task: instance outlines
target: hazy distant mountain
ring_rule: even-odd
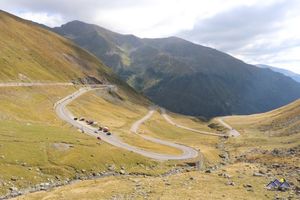
[[[71,39],[81,46],[94,54],[99,58],[107,65],[111,67],[125,80],[136,89],[143,92],[156,103],[169,109],[176,112],[193,115],[200,115],[210,117],[218,115],[239,114],[246,114],[267,111],[286,104],[300,97],[300,84],[281,74],[272,71],[247,64],[229,55],[214,49],[194,44],[185,40],[175,37],[156,39],[141,39],[132,35],[122,35],[97,26],[77,21],[73,21],[62,26],[52,29],[56,32]]]
[[[268,68],[276,72],[278,72],[290,77],[296,81],[300,83],[300,74],[295,73],[291,71],[284,69],[271,66],[262,64],[258,64],[257,66],[264,68]]]

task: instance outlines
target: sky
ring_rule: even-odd
[[[264,64],[284,68],[300,74],[300,0],[190,0],[41,0],[0,0],[0,9],[1,9],[26,19],[47,25],[51,27],[58,26],[73,20],[80,20],[89,23],[96,24],[117,32],[127,34],[133,34],[140,37],[151,37],[149,38],[176,36],[181,37],[192,42],[221,50],[250,64]]]

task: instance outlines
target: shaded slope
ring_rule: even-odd
[[[145,94],[156,103],[173,111],[185,114],[196,115],[202,115],[208,117],[220,115],[237,114],[247,114],[268,111],[286,104],[300,97],[300,84],[287,77],[267,69],[262,69],[245,63],[231,56],[214,49],[194,44],[179,38],[174,37],[158,39],[142,39],[129,35],[124,35],[118,34],[97,26],[77,21],[73,21],[53,30],[75,41],[76,43],[90,51],[100,58],[132,86]]]

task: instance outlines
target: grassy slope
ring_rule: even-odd
[[[224,120],[235,128],[240,131],[242,135],[234,141],[231,141],[236,150],[241,151],[244,149],[259,147],[261,149],[270,149],[283,147],[286,148],[292,147],[300,145],[300,131],[299,127],[300,121],[299,117],[300,113],[300,101],[298,100],[288,105],[272,111],[265,113],[258,114],[246,116],[236,116],[228,117]]]
[[[172,148],[146,141],[139,137],[133,134],[129,131],[132,124],[146,114],[148,111],[147,105],[132,104],[133,97],[118,92],[113,94],[113,97],[105,91],[95,91],[82,96],[79,98],[68,107],[79,116],[88,116],[98,122],[103,126],[109,126],[114,134],[117,134],[120,138],[128,143],[153,151],[164,153],[179,154],[178,150]],[[214,163],[219,161],[218,152],[216,146],[219,141],[219,137],[203,135],[175,127],[169,124],[156,112],[151,119],[141,126],[141,134],[151,134],[149,135],[159,138],[180,143],[200,149],[209,163]],[[207,123],[199,121],[192,117],[182,116],[184,115],[171,114],[175,121],[184,125],[202,130],[211,131],[207,126]]]
[[[117,134],[121,139],[130,144],[141,148],[160,153],[180,154],[182,152],[177,149],[161,145],[155,143],[149,142],[136,135],[131,133],[130,130],[131,125],[136,121],[140,119],[147,114],[148,110],[144,105],[133,104],[130,100],[134,97],[129,97],[124,93],[114,93],[113,97],[106,90],[100,90],[98,91],[92,92],[80,97],[74,102],[70,105],[70,109],[78,116],[87,116],[92,119],[95,120],[103,126],[108,126],[113,134]]]
[[[1,11],[0,12],[0,24],[1,28],[0,35],[0,43],[1,47],[0,56],[0,63],[1,67],[0,76],[0,80],[3,81],[20,80],[20,74],[24,75],[30,79],[35,80],[62,81],[68,81],[89,75],[90,76],[94,76],[100,79],[108,74],[111,74],[110,70],[90,54],[78,47],[68,40],[42,28],[36,25]]]
[[[219,138],[215,136],[208,136],[178,128],[166,122],[164,118],[156,112],[150,120],[145,123],[142,127],[142,132],[143,132],[152,136],[161,138],[179,143],[186,145],[191,146],[197,149],[200,149],[206,159],[210,163],[214,163],[220,161],[218,154],[220,153],[216,146],[219,142]],[[195,122],[193,118],[185,117],[181,115],[172,114],[172,115],[176,122],[186,126],[195,128],[199,130],[203,130],[205,131],[209,130],[206,123],[200,122]]]
[[[300,100],[299,100],[278,109],[265,113],[246,116],[234,116],[226,119],[229,123],[234,125],[237,128],[243,129],[245,126],[248,129],[256,130],[266,135],[280,136],[296,134],[300,132]]]
[[[80,78],[93,77],[103,82],[107,81],[118,86],[122,90],[129,93],[135,97],[135,102],[149,101],[142,96],[138,94],[131,88],[123,82],[107,67],[93,55],[82,49],[69,40],[30,22],[9,14],[0,10],[0,24],[1,28],[0,33],[0,44],[1,48],[0,55],[0,64],[1,68],[0,73],[0,82],[13,81],[66,81],[77,80]]]
[[[118,170],[122,164],[128,172],[142,172],[146,170],[137,163],[143,163],[143,165],[154,169],[146,173],[158,173],[166,170],[167,166],[155,162],[133,153],[119,149],[90,137],[79,132],[75,129],[66,124],[56,117],[53,108],[53,104],[59,99],[76,90],[76,88],[70,87],[34,87],[32,88],[16,88],[13,90],[10,88],[1,88],[0,99],[0,139],[1,143],[0,148],[0,193],[6,193],[8,188],[13,184],[18,187],[26,187],[37,183],[55,179],[56,174],[62,179],[74,177],[75,173],[85,169],[87,174],[94,172],[99,172],[107,169],[107,164],[115,164]],[[72,147],[64,149],[58,148],[54,145],[63,143]],[[8,183],[12,177],[18,177],[16,182]],[[3,185],[4,181],[8,184]]]
[[[54,179],[56,174],[61,179],[72,177],[83,169],[88,173],[106,170],[106,164],[116,163],[118,170],[123,164],[128,172],[137,172],[158,173],[166,170],[170,163],[165,164],[154,162],[132,153],[118,149],[104,143],[99,143],[92,138],[80,133],[58,119],[52,109],[53,103],[59,99],[74,91],[72,87],[66,88],[60,87],[50,88],[21,88],[14,90],[1,87],[0,100],[0,157],[0,193],[5,193],[12,183],[18,187],[22,187]],[[89,75],[98,76],[105,74],[106,68],[87,53],[79,49],[66,40],[26,22],[15,18],[1,12],[0,17],[1,28],[0,35],[1,48],[0,55],[1,68],[0,81],[19,80],[19,72],[34,80],[64,81]],[[84,96],[78,100],[91,108],[87,111],[81,107],[76,108],[78,113],[86,113],[89,117],[93,117],[103,123],[111,125],[114,129],[128,127],[129,121],[144,115],[147,109],[143,108],[149,104],[140,96],[135,93],[112,76],[105,76],[121,86],[120,93],[127,93],[120,96],[134,103],[129,105],[114,106],[96,97]],[[258,147],[268,149],[280,147],[288,148],[299,144],[299,132],[289,136],[273,137],[262,134],[261,128],[247,125],[249,119],[241,117],[235,122],[228,120],[233,127],[237,127],[243,134],[238,139],[231,139],[226,143],[233,156]],[[218,142],[208,136],[202,136],[180,130],[167,124],[157,115],[142,128],[148,134],[201,148],[210,162],[215,162],[217,152],[213,152],[212,147]],[[199,195],[200,190],[206,195],[214,195],[218,198],[223,193],[215,192],[215,185],[224,190],[224,181],[220,183],[221,178],[215,175],[209,176],[201,173],[194,176],[203,176],[199,184],[195,185],[195,193],[190,193],[195,196]],[[188,189],[179,184],[185,179],[179,176],[168,192],[163,192],[158,183],[162,180],[154,178],[153,186],[158,188],[154,195],[168,195],[166,199],[174,196],[174,191],[179,191],[178,196],[191,195],[186,193]],[[266,180],[250,176],[245,176],[244,183],[249,178],[257,190],[254,194],[257,199],[262,199],[261,185],[265,184]],[[280,159],[266,156],[262,158],[258,155],[252,154],[267,162],[288,162],[292,165],[299,164],[296,157],[291,159],[288,157]],[[114,192],[119,189],[127,190],[126,179],[122,182],[107,182],[105,185],[116,184]],[[202,123],[196,124],[189,119],[183,119],[179,116],[172,116],[177,120],[199,128],[204,127]],[[116,116],[99,106],[98,102],[105,103],[117,112]],[[104,187],[100,181],[100,190],[86,189],[94,192],[105,191],[108,196],[110,190]],[[61,53],[69,53],[77,59],[61,59]],[[58,148],[54,145],[59,143],[71,144],[70,148],[64,149]],[[235,165],[229,165],[227,170],[235,174]],[[204,180],[208,182],[206,190],[200,185]],[[35,42],[29,34],[30,32],[40,39]],[[241,188],[240,182],[238,188],[234,188],[236,196]],[[106,114],[90,113],[93,109]],[[127,139],[126,133],[115,131]],[[16,177],[17,181],[10,181],[11,177]],[[35,43],[43,44],[43,50],[39,46]],[[120,105],[121,102],[114,102],[114,104]],[[26,54],[28,47],[31,52]],[[270,115],[266,114],[266,118],[270,118]],[[147,171],[147,167],[154,170]],[[68,190],[67,194],[73,195]],[[34,52],[37,48],[40,52]],[[111,118],[116,119],[112,123]],[[137,163],[143,163],[143,167]],[[244,166],[238,166],[239,170]],[[78,71],[79,68],[85,72]],[[19,30],[14,31],[9,28]],[[270,123],[266,121],[264,125]],[[149,182],[145,179],[145,183]]]
[[[274,199],[275,193],[264,189],[261,185],[265,185],[268,181],[263,177],[254,177],[250,175],[256,170],[256,165],[236,164],[224,169],[233,177],[229,180],[216,174],[218,173],[209,174],[198,172],[192,172],[171,176],[166,178],[154,177],[149,178],[135,177],[120,177],[106,178],[93,181],[86,181],[60,188],[54,189],[53,191],[41,192],[31,194],[18,198],[20,200],[38,200],[44,198],[50,200],[73,199],[71,200],[84,199],[96,200],[101,199],[145,199],[145,195],[150,199],[175,200],[188,199],[193,199],[202,200],[207,199],[224,200],[241,199],[245,200],[256,199]],[[245,184],[251,184],[254,191],[248,191],[242,186]],[[289,193],[280,193],[279,197],[287,197]],[[237,184],[234,186],[228,186],[227,183],[233,181]],[[243,178],[239,178],[239,174],[237,171],[243,172]]]
[[[153,169],[150,173],[158,173],[166,170],[167,166],[155,162],[130,152],[119,149],[104,143],[100,143],[96,140],[77,131],[57,118],[53,109],[53,103],[73,92],[79,88],[65,87],[29,87],[27,88],[0,88],[0,142],[0,194],[8,193],[8,188],[14,185],[18,187],[29,187],[30,185],[55,179],[56,174],[61,179],[72,178],[84,168],[86,174],[107,170],[107,164],[116,164],[117,171],[123,164],[128,172],[141,172],[145,170],[138,163]],[[117,85],[120,91],[132,95],[134,101],[143,104],[149,104],[147,100],[118,79],[112,72],[93,56],[78,47],[68,40],[31,23],[4,12],[0,10],[0,43],[1,47],[0,54],[0,82],[15,81],[68,81],[89,76],[93,76],[99,80],[106,80]],[[56,146],[67,146],[67,148],[60,148]],[[10,180],[15,176],[17,181]]]
[[[275,156],[269,153],[263,154],[260,150],[272,150],[275,148],[283,148],[287,149],[299,145],[299,132],[291,135],[271,136],[262,132],[259,128],[261,124],[267,124],[276,119],[289,119],[297,110],[299,101],[274,111],[262,114],[249,116],[235,116],[226,118],[226,121],[243,133],[239,138],[231,138],[226,142],[226,147],[230,152],[232,159],[230,163],[210,174],[202,172],[192,172],[180,174],[162,178],[158,177],[145,178],[133,176],[127,177],[112,177],[101,179],[94,181],[86,181],[60,188],[47,192],[40,192],[19,198],[32,200],[44,198],[51,199],[80,199],[84,198],[93,199],[108,199],[116,197],[126,199],[144,199],[145,193],[149,199],[254,199],[274,199],[275,197],[286,198],[293,193],[289,192],[279,192],[269,191],[264,188],[267,183],[275,178],[285,177],[290,182],[297,183],[296,176],[290,175],[288,170],[292,170],[291,174],[295,174],[294,168],[299,166],[299,157],[295,156]],[[146,133],[164,138],[168,138],[176,141],[179,133],[174,136],[169,130],[175,131],[161,120],[156,112],[154,119],[152,119],[142,127]],[[193,136],[194,140],[190,140],[188,135],[180,135],[180,142],[201,146],[202,141],[194,139],[202,136]],[[182,118],[173,114],[172,117],[179,121],[183,121],[192,126],[199,128],[204,128],[202,123],[197,124],[189,118]],[[259,177],[253,176],[253,172],[257,172],[260,170],[266,171],[271,175]],[[242,154],[246,155],[246,160],[240,161],[233,159]],[[201,138],[206,145],[214,143],[206,138]],[[270,167],[275,163],[279,163],[283,167],[277,168]],[[231,178],[226,178],[218,175],[222,173],[228,174]],[[159,126],[160,132],[164,134],[157,135],[156,126]],[[247,192],[246,184],[253,186]],[[227,184],[231,182],[235,182],[234,187]],[[276,127],[275,132],[279,131]],[[257,148],[258,152],[254,151]]]

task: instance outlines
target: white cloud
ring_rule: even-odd
[[[183,31],[190,32],[194,31],[194,35],[203,37],[185,37],[195,42],[211,46],[227,52],[250,63],[256,63],[271,64],[282,67],[288,68],[300,73],[300,62],[297,57],[300,53],[297,44],[299,47],[300,27],[298,24],[300,20],[300,4],[295,0],[209,0],[124,0],[120,1],[116,0],[13,0],[0,0],[0,8],[24,18],[48,25],[52,27],[57,26],[72,20],[79,20],[100,25],[121,33],[130,33],[142,37],[164,37],[174,35]],[[202,23],[209,23],[205,25],[210,29],[201,29],[195,33],[195,27]],[[229,13],[233,16],[222,22],[222,13]],[[260,12],[260,19],[254,11],[263,10],[270,7],[269,13]],[[241,7],[246,8],[241,13],[234,13]],[[218,17],[219,23],[214,24],[211,20]],[[271,6],[279,4],[287,8],[275,7]],[[254,9],[252,13],[250,9]]]
[[[18,16],[22,18],[36,22],[52,27],[57,26],[57,24],[61,24],[65,22],[64,21],[60,15],[50,15],[47,13],[40,13],[27,12],[23,12],[18,14]]]

